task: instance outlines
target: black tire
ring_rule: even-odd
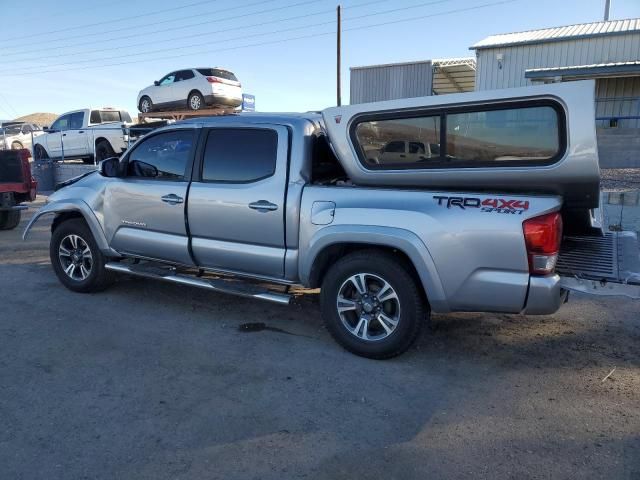
[[[152,112],[154,108],[152,100],[147,96],[143,96],[140,100],[138,107],[138,110],[142,113],[148,113]]]
[[[418,336],[423,323],[430,313],[421,293],[421,287],[410,273],[408,267],[404,263],[388,253],[377,250],[366,250],[352,253],[340,259],[330,267],[323,280],[320,298],[322,314],[326,327],[334,339],[347,350],[359,356],[376,359],[387,359],[400,355],[412,345]],[[340,293],[345,298],[344,292],[351,286],[356,297],[361,300],[341,305],[357,304],[365,300],[364,306],[343,312],[344,322],[338,310],[338,297]],[[367,294],[363,296],[357,292],[356,284],[349,281],[359,274],[364,274]],[[376,296],[385,289],[380,287],[383,283],[391,286],[392,299],[383,300],[387,295]],[[386,328],[376,312],[381,310],[385,317]],[[348,329],[345,323],[349,324],[349,315],[353,316],[352,330]],[[363,328],[359,328],[363,317],[369,317]],[[373,307],[373,312],[365,311],[363,307]],[[390,321],[394,316],[398,319],[394,325]],[[358,334],[364,331],[364,338]]]
[[[110,144],[108,140],[101,140],[96,144],[95,155],[96,163],[109,158],[115,157],[116,155],[113,149]]]
[[[194,91],[189,94],[187,101],[187,105],[190,110],[195,111],[201,110],[205,105],[204,97],[200,92]]]
[[[15,211],[0,211],[0,230],[10,230],[15,228],[19,225],[21,218],[21,213],[20,209]]]
[[[14,150],[19,150],[24,148],[22,144],[23,143],[17,142],[19,141],[14,141],[11,145],[11,149]]]
[[[110,285],[114,279],[113,273],[105,270],[104,266],[107,259],[99,249],[89,228],[83,219],[74,218],[61,222],[53,231],[50,243],[50,258],[55,274],[63,285],[74,292],[87,293],[101,291]],[[74,260],[72,256],[61,256],[61,245],[70,252],[77,251],[66,247],[72,246],[73,242],[68,237],[77,236],[82,242],[76,239],[77,250],[81,251],[85,245],[90,250],[91,262],[84,258],[80,260],[88,272],[86,278],[80,278],[85,274],[80,271],[80,266],[74,267],[69,274],[64,272]]]
[[[45,148],[40,145],[36,145],[34,149],[34,155],[36,160],[42,160],[47,159],[49,158],[48,154],[45,149]]]

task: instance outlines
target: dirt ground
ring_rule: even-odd
[[[21,229],[0,234],[0,478],[10,479],[415,479],[565,479],[640,479],[640,302],[621,298],[597,300],[575,294],[556,315],[540,317],[494,314],[435,315],[414,348],[399,358],[384,362],[361,359],[339,349],[322,326],[314,293],[300,294],[292,306],[286,307],[142,280],[123,279],[103,294],[75,294],[61,287],[48,262],[48,224],[41,223],[27,242],[19,240]],[[261,323],[268,327],[258,331],[242,328],[245,323]]]

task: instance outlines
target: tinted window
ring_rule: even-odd
[[[179,81],[187,80],[191,79],[195,76],[191,70],[182,70],[184,71],[177,72],[175,80],[176,82]]]
[[[94,124],[104,123],[109,122],[117,122],[121,121],[126,122],[131,122],[131,118],[127,111],[107,110],[91,110],[90,122]]]
[[[179,130],[170,132],[161,133],[143,140],[130,154],[128,164],[128,176],[149,178],[154,177],[161,180],[183,180],[186,167],[191,158],[191,154],[194,143],[194,132],[190,130]]]
[[[419,164],[425,164],[435,159],[439,160],[440,130],[440,116],[427,116],[422,117],[361,122],[356,127],[356,137],[366,164],[372,168],[408,166]]]
[[[270,176],[275,172],[277,153],[277,134],[274,130],[260,129],[213,129],[208,136],[205,150],[202,174],[202,179],[206,181],[237,182],[249,182]]]
[[[498,164],[505,161],[523,161],[546,162],[559,152],[558,116],[555,110],[549,106],[519,108],[447,114],[446,148],[447,158],[454,162],[477,162],[481,163],[494,162]]]
[[[201,74],[205,76],[212,76],[229,80],[233,81],[237,81],[237,77],[231,72],[225,70],[210,68],[200,68],[196,70]]]
[[[73,130],[77,129],[81,129],[83,125],[84,113],[82,112],[78,112],[70,115],[69,128]]]

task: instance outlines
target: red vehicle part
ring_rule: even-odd
[[[7,150],[0,153],[0,194],[5,193],[13,193],[15,204],[27,201],[34,201],[36,197],[37,183],[32,175],[29,160],[31,155],[28,149],[21,149],[19,150]]]

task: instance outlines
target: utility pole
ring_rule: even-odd
[[[610,10],[611,0],[605,0],[604,20],[605,21],[609,21],[610,14]]]
[[[339,4],[337,7],[337,105],[340,106],[341,104],[341,7]]]

